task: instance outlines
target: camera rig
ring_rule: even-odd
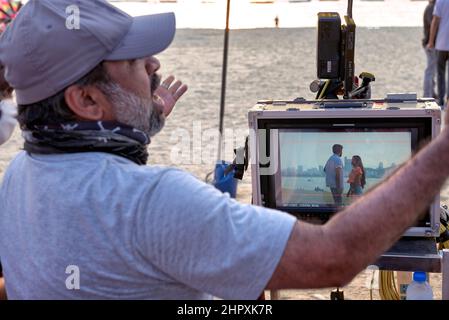
[[[357,101],[366,100],[371,98],[371,82],[375,81],[375,77],[372,73],[366,72],[362,72],[358,77],[354,77],[355,71],[355,45],[356,25],[352,16],[353,0],[348,0],[347,14],[344,18],[346,24],[341,24],[340,14],[333,12],[319,12],[318,17],[317,58],[317,79],[310,84],[310,90],[316,94],[316,100],[333,100],[338,99],[340,95],[345,99],[349,99],[348,104],[343,106],[358,107],[362,107],[364,103],[358,103]],[[244,147],[234,150],[236,156],[233,162],[225,171],[225,175],[233,171],[235,172],[235,178],[241,180],[248,166],[249,153],[248,146],[248,136]],[[326,107],[332,105],[336,108],[343,107],[339,102],[335,103],[327,102]],[[294,100],[298,102],[306,101],[302,98]],[[361,84],[358,83],[360,78]]]
[[[318,80],[314,80],[310,86],[310,90],[316,94],[316,99],[338,99],[339,95],[346,99],[367,99],[371,98],[371,94],[370,83],[375,81],[375,76],[367,72],[362,72],[358,78],[354,77],[355,71],[355,66],[354,62],[355,54],[355,47],[356,25],[353,19],[352,14],[353,1],[349,0],[347,14],[344,18],[346,25],[341,23],[340,14],[333,12],[319,12],[318,17],[317,61],[317,76]],[[359,86],[359,77],[362,83]]]

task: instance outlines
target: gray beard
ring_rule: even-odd
[[[154,101],[151,99],[141,97],[129,91],[124,89],[118,84],[114,82],[98,84],[97,85],[108,98],[112,105],[114,113],[118,122],[122,123],[144,132],[151,138],[161,131],[165,124],[165,116],[160,112],[154,108]]]

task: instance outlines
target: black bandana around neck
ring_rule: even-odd
[[[56,154],[69,153],[92,152],[102,152],[114,154],[128,159],[139,165],[145,165],[148,159],[148,154],[147,147],[150,142],[149,136],[144,132],[123,124],[116,122],[101,121],[97,122],[74,122],[52,125],[33,125],[23,129],[23,136],[25,140],[24,150],[30,153],[43,154]]]

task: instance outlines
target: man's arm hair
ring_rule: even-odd
[[[438,30],[440,22],[440,17],[434,15],[432,20],[430,32],[428,47],[432,49],[435,45],[436,37]]]
[[[282,257],[267,287],[273,290],[291,288],[319,288],[343,286],[394,244],[401,236],[424,212],[444,183],[449,174],[449,166],[441,165],[449,162],[449,130],[445,129],[436,139],[398,170],[385,182],[336,215],[326,224],[321,226],[308,224],[303,222],[297,222],[292,232]]]

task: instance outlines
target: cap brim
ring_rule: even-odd
[[[123,60],[136,59],[148,56],[156,55],[166,49],[171,43],[175,35],[176,27],[175,15],[172,13],[164,13],[158,14],[135,17],[132,25],[128,33],[117,48],[109,55],[104,60],[114,61],[119,60]]]

